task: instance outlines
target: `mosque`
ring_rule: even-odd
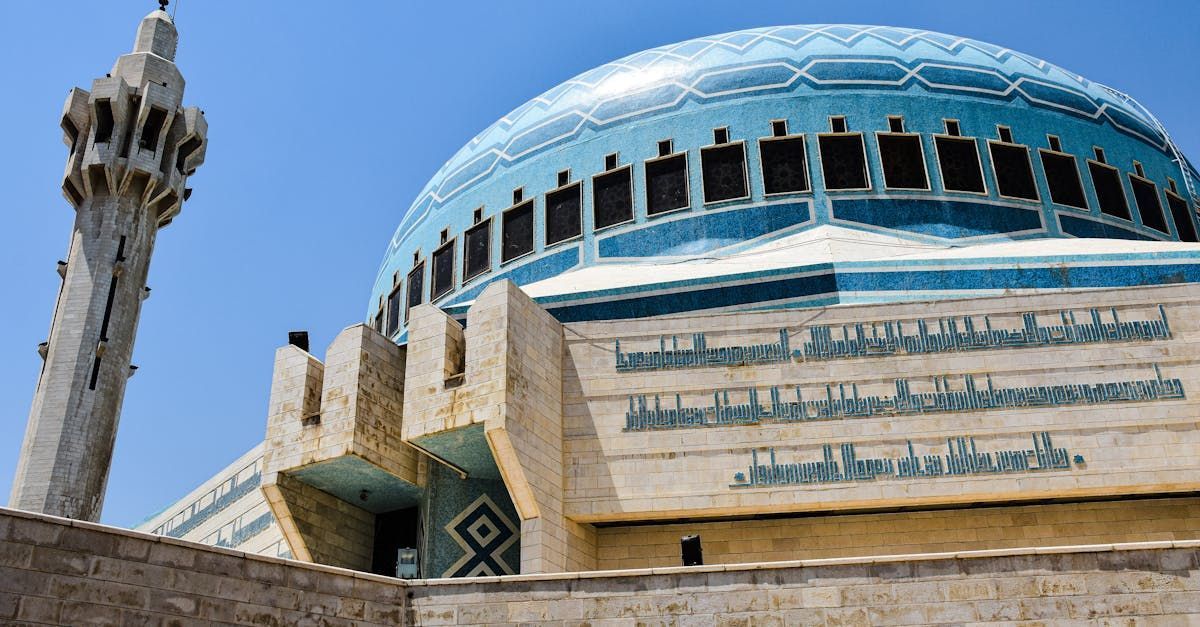
[[[583,72],[506,114],[453,155],[416,196],[387,244],[363,313],[320,354],[299,331],[276,353],[263,441],[191,493],[138,526],[144,531],[255,553],[409,578],[433,579],[1152,541],[1200,539],[1200,245],[1197,230],[1200,176],[1153,114],[1127,94],[1003,46],[930,31],[881,26],[799,25],[744,30],[661,46]],[[179,149],[149,155],[162,177],[160,223],[179,209],[184,179],[202,160],[203,118],[196,111],[160,135]],[[79,106],[80,158],[103,154],[85,94]],[[89,203],[103,177],[86,161],[77,179]],[[61,377],[89,377],[71,360]]]

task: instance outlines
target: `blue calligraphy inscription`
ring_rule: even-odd
[[[1066,448],[1055,448],[1048,432],[1032,433],[1032,448],[983,452],[977,449],[974,437],[955,437],[946,439],[947,454],[916,455],[911,441],[907,441],[907,455],[899,458],[859,458],[854,443],[840,443],[836,457],[833,444],[823,444],[821,461],[778,464],[774,447],[767,450],[767,463],[760,463],[758,450],[753,450],[750,464],[746,472],[736,472],[730,487],[736,488],[768,486],[818,484],[863,481],[872,481],[878,478],[900,478],[904,479],[1034,472],[1071,469],[1072,460]],[[1075,455],[1074,464],[1084,464],[1082,455]]]
[[[654,395],[651,402],[646,395],[629,395],[625,431],[637,431],[800,422],[881,416],[899,416],[1015,408],[1103,404],[1160,400],[1186,399],[1181,379],[1175,378],[1165,379],[1157,365],[1153,365],[1154,379],[1093,383],[1067,383],[1052,385],[1009,387],[995,387],[990,373],[985,375],[987,383],[983,389],[977,387],[974,375],[961,376],[962,389],[951,389],[949,376],[933,377],[934,390],[927,392],[913,392],[908,379],[894,379],[895,395],[859,395],[857,384],[831,383],[823,385],[823,394],[806,400],[799,385],[794,386],[795,400],[784,399],[780,386],[769,387],[765,404],[757,388],[746,389],[747,403],[730,402],[730,389],[712,391],[712,404],[698,407],[684,407],[679,393],[674,394],[674,405],[664,405],[660,395]]]
[[[625,372],[749,365],[811,360],[823,360],[878,356],[916,355],[1010,348],[1020,348],[1169,339],[1171,332],[1163,305],[1158,305],[1159,319],[1122,321],[1115,308],[1110,308],[1111,321],[1105,322],[1098,308],[1089,309],[1089,321],[1079,323],[1073,311],[1059,311],[1059,324],[1042,326],[1035,313],[1023,313],[1021,328],[993,329],[989,316],[984,315],[982,328],[977,325],[974,316],[940,318],[934,330],[925,319],[914,322],[891,321],[842,325],[836,338],[833,326],[823,325],[802,328],[798,334],[810,337],[799,349],[791,350],[788,329],[780,329],[778,342],[746,346],[709,347],[704,333],[692,333],[690,347],[680,348],[678,336],[671,336],[669,349],[666,336],[660,336],[658,350],[623,352],[619,340],[615,341],[616,371]]]

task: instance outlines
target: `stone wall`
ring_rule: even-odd
[[[176,625],[240,624],[411,625],[788,625],[799,624],[898,625],[984,621],[1138,619],[1140,624],[1178,625],[1200,621],[1200,541],[1183,541],[815,560],[775,563],[434,580],[404,581],[329,567],[252,555],[93,524],[0,508],[0,622],[37,622],[55,624],[142,624],[168,621]]]
[[[329,567],[258,556],[143,533],[0,508],[0,623],[19,622],[76,625],[129,625],[138,624],[209,625],[217,623],[245,625],[389,625],[404,624],[404,589],[393,579]]]
[[[677,566],[681,564],[680,536],[700,534],[705,564],[732,564],[804,559],[908,554],[1012,548],[1043,545],[1080,545],[1171,540],[1200,540],[1200,497],[1172,498],[935,510],[928,511],[798,517],[732,521],[602,527],[596,531],[599,570]]]

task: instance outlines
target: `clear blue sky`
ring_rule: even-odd
[[[1161,118],[1187,155],[1200,160],[1199,8],[1197,2],[903,2],[891,1],[783,2],[390,2],[176,0],[181,41],[177,60],[188,81],[186,103],[204,108],[211,128],[207,162],[189,182],[196,192],[181,214],[159,237],[148,281],[154,291],[144,308],[133,362],[141,367],[127,389],[103,521],[129,526],[177,499],[262,439],[273,355],[291,329],[308,329],[318,356],[339,329],[361,320],[372,279],[393,229],[416,193],[443,162],[478,131],[521,103],[579,72],[632,52],[698,36],[760,26],[797,23],[859,23],[924,28],[980,39],[1032,54],[1135,96]],[[57,120],[67,91],[106,73],[118,55],[130,50],[138,20],[157,5],[151,0],[4,0],[0,9],[0,49],[7,69],[0,107],[0,175],[5,242],[0,251],[4,279],[0,312],[0,503],[6,501],[40,364],[34,347],[46,337],[58,284],[53,264],[64,256],[74,213],[58,192],[66,154]]]

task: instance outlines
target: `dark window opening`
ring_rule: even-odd
[[[888,116],[888,120],[889,132],[894,133],[903,133],[904,129],[903,118],[899,116]]]
[[[582,234],[582,183],[576,183],[572,185],[546,194],[545,239],[545,245],[550,245],[577,237]]]
[[[1006,143],[1014,143],[1012,132],[1010,127],[1004,126],[997,126],[998,136],[1000,141]]]
[[[1089,172],[1101,211],[1104,214],[1128,220],[1132,220],[1123,186],[1117,169],[1100,162],[1088,160]],[[1102,152],[1098,152],[1098,156],[1102,156]]]
[[[632,220],[633,216],[632,189],[632,166],[627,166],[596,176],[593,180],[593,195],[594,229],[600,229]]]
[[[371,324],[372,328],[380,333],[384,333],[385,315],[384,309],[381,306],[377,311]]]
[[[646,185],[647,215],[654,215],[683,208],[689,206],[687,161],[685,153],[647,161],[645,165]]]
[[[420,259],[420,251],[418,250],[413,252],[413,265],[415,266],[419,263]]]
[[[115,259],[119,262],[124,261],[126,258],[124,254],[127,238],[126,236],[120,236],[117,250]]]
[[[409,311],[414,307],[424,302],[424,263],[420,262],[407,274],[407,284],[405,318],[406,323],[409,319]]]
[[[1168,178],[1168,185],[1170,192],[1178,194],[1177,184],[1175,180],[1171,178]]]
[[[1134,166],[1135,172],[1137,176],[1145,178],[1145,174],[1143,166],[1140,162],[1134,161]]]
[[[1048,135],[1047,137],[1050,150],[1057,152],[1062,152],[1062,148],[1060,138],[1056,136],[1052,135]]]
[[[139,149],[146,150],[155,151],[165,122],[167,113],[165,110],[152,106],[144,124],[139,142]]]
[[[721,127],[713,130],[714,140],[714,144],[719,145],[729,143],[729,132],[727,127]]]
[[[464,282],[489,271],[490,265],[491,219],[487,221],[480,223],[467,230],[464,236],[464,259],[463,263],[464,269]]]
[[[483,218],[483,208],[481,207],[475,209],[473,213],[473,224],[477,224],[481,222]]]
[[[704,200],[707,203],[716,202],[749,197],[746,174],[746,159],[744,145],[741,141],[737,143],[705,148],[701,150]]]
[[[101,359],[98,355],[94,360],[93,367],[90,377],[89,386],[89,390],[95,390],[98,378],[98,375],[101,364]]]
[[[961,136],[961,130],[959,122],[957,120],[945,119],[944,121],[945,131],[946,135],[955,136]]]
[[[111,140],[114,124],[114,119],[110,100],[106,99],[101,99],[96,101],[96,118],[95,143],[107,143]]]
[[[502,245],[501,258],[502,263],[518,258],[533,251],[534,247],[534,218],[533,214],[534,204],[532,200],[505,211],[502,217],[502,228],[501,241]]]
[[[1042,149],[1039,153],[1052,203],[1084,209],[1088,208],[1079,171],[1074,156]]]
[[[403,293],[400,285],[396,285],[387,298],[386,330],[385,334],[390,337],[398,331],[400,323],[401,311],[404,305],[403,298]]]
[[[992,142],[988,142],[989,148],[996,180],[998,194],[1005,197],[1029,200],[1038,200],[1039,196],[1032,169],[1029,152],[1027,146]]]
[[[1105,153],[1103,149],[1098,147],[1094,147],[1095,160],[1102,164],[1106,164]]]
[[[201,141],[197,136],[191,136],[179,146],[176,159],[176,169],[179,174],[185,174],[186,160],[200,147]]]
[[[1129,178],[1137,208],[1144,226],[1166,233],[1168,230],[1158,196],[1156,185],[1150,181],[1131,175]]]
[[[445,244],[449,239],[449,232],[448,228],[441,230],[439,237],[439,244]]]
[[[759,141],[760,154],[765,194],[804,192],[809,191],[809,186],[804,137],[792,137],[790,138],[764,139]]]
[[[523,196],[524,188],[520,187],[513,190],[512,197],[512,204],[517,205],[523,201]]]
[[[557,187],[563,187],[569,184],[570,180],[570,169],[558,172],[557,177]]]
[[[103,316],[100,332],[100,341],[108,341],[107,333],[110,323],[116,293],[118,286],[119,276],[114,274],[111,281]]]
[[[821,158],[821,166],[826,190],[844,190],[865,189],[869,187],[863,137],[861,133],[833,135],[820,135],[818,139]]]
[[[971,138],[939,136],[934,138],[942,180],[942,186],[947,191],[969,192],[982,194],[986,192],[976,142]]]
[[[877,135],[885,187],[891,189],[905,189],[928,190],[929,184],[920,136],[916,134],[887,134],[881,133]]]
[[[605,156],[605,170],[608,171],[612,170],[616,168],[618,164],[618,153],[611,153]]]
[[[786,120],[775,120],[771,122],[772,136],[777,137],[785,137],[788,133]]]
[[[430,297],[431,301],[436,299],[452,290],[454,286],[455,242],[451,241],[436,250],[432,255],[431,270],[431,292]]]
[[[374,515],[375,527],[371,573],[392,577],[404,576],[408,578],[419,576],[419,572],[415,574],[402,572],[398,563],[399,551],[403,549],[416,549],[418,545],[419,509],[414,507]],[[369,493],[363,492],[364,497],[369,498]],[[413,565],[407,565],[411,569]]]
[[[673,141],[668,139],[669,140],[663,140],[658,142],[657,146],[658,152],[658,156],[662,157],[670,155],[673,151]]]
[[[1196,229],[1192,219],[1192,213],[1189,208],[1188,203],[1181,197],[1172,191],[1166,193],[1167,204],[1177,231],[1180,241],[1187,242],[1198,242]]]
[[[830,132],[833,133],[846,133],[848,130],[846,119],[844,116],[832,116],[829,118]]]

